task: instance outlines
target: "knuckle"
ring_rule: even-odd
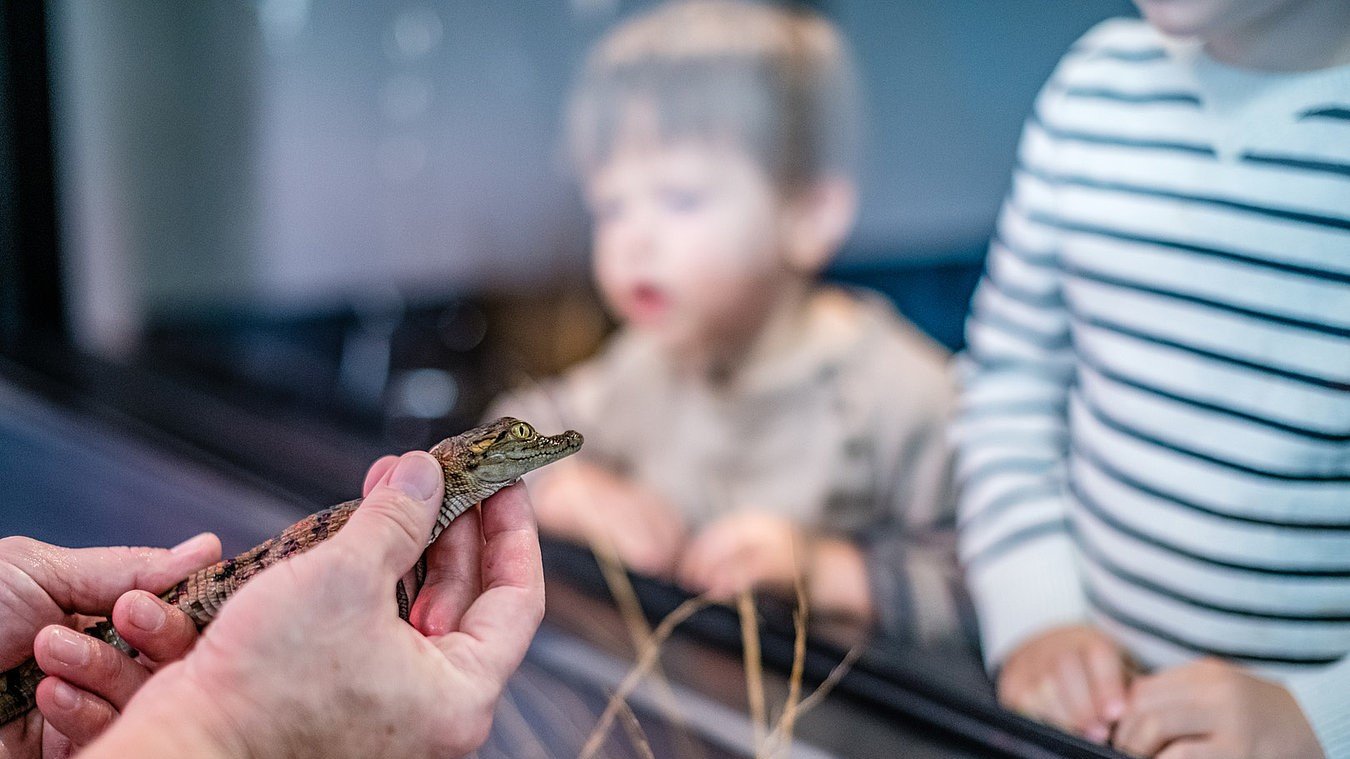
[[[1117,649],[1113,643],[1109,641],[1100,639],[1092,641],[1086,648],[1085,655],[1100,662],[1110,662],[1117,658]]]
[[[57,622],[63,614],[46,594],[24,570],[6,561],[0,561],[0,618],[33,622],[44,621]]]
[[[0,539],[0,555],[19,554],[28,554],[33,552],[42,544],[37,540],[24,536],[8,536]]]
[[[456,645],[446,650],[444,654],[450,666],[466,676],[480,683],[490,682],[487,669],[474,648],[470,645]]]
[[[367,579],[371,576],[372,558],[367,552],[347,550],[331,550],[319,555],[323,557],[323,570],[321,574],[325,579],[324,586],[331,588],[343,588],[362,587]],[[305,585],[307,577],[295,571],[294,578],[296,584]],[[293,570],[295,562],[283,562],[281,566],[292,565]]]
[[[115,650],[108,646],[91,642],[87,644],[92,648],[91,669],[93,674],[107,680],[111,684],[119,684],[127,678],[127,664],[131,661]]]
[[[91,643],[93,654],[91,658],[90,677],[97,681],[89,683],[105,697],[116,699],[127,697],[139,686],[138,678],[139,666],[126,656],[109,645],[98,643]]]
[[[32,578],[42,576],[54,581],[60,580],[63,574],[46,571],[53,560],[66,550],[23,536],[12,536],[4,539],[4,549],[0,556],[0,564],[10,568],[17,574]]]
[[[115,717],[113,710],[107,705],[88,698],[81,698],[77,718],[82,724],[82,732],[86,737],[86,741],[102,733],[110,727]]]
[[[370,516],[384,521],[395,528],[410,541],[424,542],[427,536],[421,535],[416,516],[417,512],[425,508],[423,504],[414,500],[400,491],[389,489],[380,492],[362,504],[361,509],[366,510]]]

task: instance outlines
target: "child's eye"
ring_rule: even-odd
[[[706,203],[709,194],[701,189],[667,187],[660,190],[659,195],[660,201],[667,209],[680,213],[686,213],[698,210]]]

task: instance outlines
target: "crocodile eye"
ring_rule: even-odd
[[[521,422],[514,425],[511,429],[511,434],[518,439],[527,440],[533,437],[535,432],[531,426],[525,423]]]

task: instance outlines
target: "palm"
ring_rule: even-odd
[[[361,732],[366,735],[385,732],[378,728],[391,727],[380,712],[383,700],[378,693],[384,682],[404,682],[408,676],[427,669],[430,651],[420,649],[417,632],[396,617],[392,592],[375,599],[368,574],[357,567],[327,565],[324,578],[316,576],[311,556],[299,556],[260,575],[232,598],[229,605],[206,631],[190,658],[166,670],[143,691],[148,699],[160,690],[173,692],[188,683],[187,692],[207,694],[227,683],[231,693],[267,693],[269,702],[292,716],[322,711],[324,700],[316,699],[308,684],[328,680],[334,670],[341,670],[344,682],[351,688],[343,697],[370,703],[364,715],[369,721]],[[364,643],[360,656],[354,657],[349,642],[353,630]],[[426,724],[426,715],[407,713],[408,725]],[[225,701],[219,705],[227,714],[235,705]],[[301,606],[291,601],[299,596],[309,600]],[[294,609],[293,613],[278,616],[277,609]],[[197,708],[196,704],[182,704],[183,708]],[[309,631],[302,638],[296,631]]]
[[[483,605],[474,602],[515,588],[497,588],[482,592],[476,580],[460,583],[445,581],[447,564],[456,564],[460,571],[481,561],[484,541],[476,511],[457,520],[428,552],[428,586],[414,604],[411,624],[398,617],[391,572],[343,544],[330,542],[265,571],[236,593],[187,659],[164,669],[144,689],[145,698],[172,693],[199,699],[178,708],[212,710],[229,720],[247,721],[238,715],[257,712],[254,695],[266,694],[267,714],[284,716],[289,728],[264,724],[250,727],[260,741],[272,740],[266,752],[277,755],[306,754],[305,745],[278,745],[269,736],[287,735],[281,741],[293,741],[295,723],[329,724],[337,696],[347,711],[358,704],[361,724],[352,726],[342,756],[415,755],[419,747],[438,746],[437,755],[453,755],[480,744],[505,676],[493,673],[479,650],[487,632],[465,633],[462,628],[472,628]],[[341,693],[316,687],[315,683],[334,682],[341,682]],[[491,624],[509,624],[525,620],[499,619],[494,612]],[[527,626],[520,650],[533,629]]]

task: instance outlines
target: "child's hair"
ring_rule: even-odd
[[[675,0],[624,22],[602,39],[590,55],[573,92],[568,113],[569,150],[574,167],[584,174],[603,164],[622,141],[635,135],[663,144],[682,139],[726,141],[752,155],[782,191],[799,188],[827,175],[852,176],[858,147],[859,119],[858,89],[851,57],[841,36],[830,22],[813,13],[733,0]]]

